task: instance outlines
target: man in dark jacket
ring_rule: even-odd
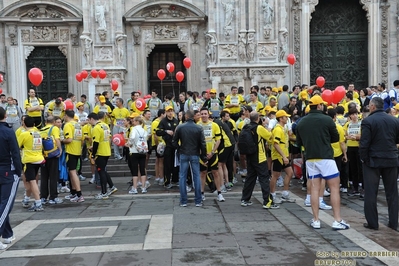
[[[162,136],[162,137],[166,144],[164,154],[164,171],[165,179],[164,185],[169,189],[173,187],[173,184],[170,182],[177,183],[178,181],[178,168],[174,167],[175,157],[175,149],[172,144],[173,135],[177,126],[178,126],[179,122],[174,116],[174,110],[172,106],[167,106],[165,109],[166,113],[166,117],[162,119],[158,126],[158,128],[156,132],[157,136]]]
[[[397,185],[398,165],[398,158],[396,144],[399,144],[399,120],[385,113],[383,109],[384,105],[384,101],[380,97],[375,97],[371,99],[369,106],[371,114],[361,122],[361,135],[359,148],[360,158],[363,164],[364,186],[365,190],[364,207],[365,216],[367,221],[364,225],[364,227],[377,230],[378,226],[377,197],[380,179],[380,175],[383,181],[388,205],[389,221],[388,227],[398,230],[398,189]]]
[[[333,156],[333,150],[331,144],[339,141],[339,135],[332,118],[322,113],[325,103],[320,96],[316,95],[309,100],[310,110],[307,116],[303,117],[297,126],[297,141],[298,147],[304,146],[306,153],[306,168],[309,180],[311,180],[311,205],[313,214],[313,218],[310,225],[315,229],[320,229],[319,210],[319,192],[323,178],[325,179],[331,191],[331,202],[333,209],[334,222],[331,227],[336,230],[349,229],[349,224],[342,220],[340,214],[340,193],[339,189],[340,183],[339,172]]]
[[[180,158],[179,186],[180,190],[180,206],[185,207],[187,206],[187,195],[186,184],[189,165],[191,165],[192,173],[192,177],[195,189],[195,204],[197,207],[201,207],[202,203],[200,173],[200,169],[199,160],[200,156],[203,161],[206,161],[206,146],[204,134],[202,127],[199,126],[194,123],[194,112],[189,110],[185,114],[186,123],[179,125],[176,129],[176,131],[172,141],[173,146],[179,150]]]
[[[0,250],[3,250],[7,248],[7,244],[11,243],[15,238],[9,220],[9,215],[12,209],[19,183],[19,177],[21,176],[22,168],[20,153],[16,137],[14,131],[10,128],[6,122],[6,111],[0,106],[0,185],[0,234],[3,238],[4,244],[0,241]]]

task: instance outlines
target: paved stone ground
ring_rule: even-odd
[[[262,198],[257,185],[253,199],[254,205],[245,208],[240,206],[242,183],[236,184],[232,191],[225,194],[226,202],[217,202],[215,195],[208,192],[204,207],[195,207],[193,200],[193,192],[189,193],[189,207],[179,207],[178,187],[169,190],[157,185],[151,185],[148,194],[128,195],[127,177],[113,178],[119,191],[108,200],[94,200],[93,195],[99,192],[95,186],[83,182],[82,189],[86,199],[85,203],[73,203],[67,202],[54,206],[47,206],[44,212],[32,213],[22,208],[20,203],[23,193],[22,182],[11,218],[16,240],[6,251],[0,252],[0,265],[113,265],[308,265],[333,262],[343,265],[399,265],[398,253],[389,256],[371,257],[368,253],[348,254],[340,252],[399,251],[399,233],[386,227],[387,219],[387,209],[383,192],[379,195],[380,231],[371,231],[364,228],[363,201],[342,195],[342,215],[351,225],[351,230],[335,231],[331,230],[332,211],[321,211],[322,228],[318,230],[310,229],[311,209],[303,206],[303,199],[306,193],[301,190],[298,180],[292,180],[292,196],[297,199],[297,203],[284,203],[278,210],[265,210],[261,208]]]

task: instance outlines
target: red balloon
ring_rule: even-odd
[[[100,78],[101,79],[107,78],[106,77],[107,75],[106,70],[105,72],[102,68],[98,73],[98,75]]]
[[[176,79],[179,83],[183,81],[184,80],[184,76],[183,72],[180,71],[176,73]]]
[[[82,73],[77,73],[76,76],[75,75],[77,81],[80,82],[81,82],[83,78],[81,74]]]
[[[187,57],[185,59],[184,57],[183,64],[186,68],[187,69],[189,69],[191,67],[192,63],[191,59]]]
[[[121,133],[113,135],[112,140],[112,141],[115,145],[121,147],[119,146],[124,146],[125,144],[125,139],[123,135],[124,134],[119,134]]]
[[[84,71],[81,71],[81,76],[84,80],[85,79],[88,77],[88,72],[86,70],[82,70]]]
[[[327,89],[325,89],[322,93],[321,95],[322,99],[330,105],[332,103],[333,99],[333,94],[331,90]]]
[[[92,77],[95,78],[97,78],[98,74],[97,70],[93,69],[94,70],[90,70],[92,71],[90,72]]]
[[[150,96],[152,95],[148,94],[144,96],[144,99],[148,99],[152,97]]]
[[[4,92],[3,91],[1,87],[0,90],[0,94]]]
[[[174,72],[175,68],[174,64],[172,62],[168,62],[170,63],[167,63],[166,67],[167,71],[171,73]]]
[[[43,75],[42,71],[38,68],[33,68],[29,70],[28,76],[30,81],[33,85],[38,86],[40,85],[43,79]]]
[[[287,57],[287,59],[288,63],[292,65],[295,64],[296,60],[296,58],[294,54],[289,54]]]
[[[163,69],[159,69],[157,73],[158,78],[162,81],[164,78],[165,80],[166,74],[166,73]]]
[[[65,110],[72,110],[74,109],[74,105],[72,101],[68,100],[67,100],[64,102],[65,106]]]
[[[115,91],[118,89],[118,85],[119,85],[117,81],[116,80],[112,80],[111,83],[111,88],[114,92]]]
[[[136,107],[139,111],[143,111],[146,107],[146,103],[144,99],[140,98],[138,98],[135,103]]]
[[[4,75],[0,74],[0,82],[1,84],[4,80],[3,76]]]
[[[338,86],[338,88],[337,86],[333,92],[333,100],[332,102],[336,104],[337,104],[345,97],[346,93],[346,91],[344,87],[342,86]]]
[[[319,88],[323,87],[325,83],[325,81],[324,77],[320,76],[316,79],[316,83]]]

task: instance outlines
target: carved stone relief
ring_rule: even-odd
[[[224,18],[225,18],[224,22],[224,26],[223,28],[225,37],[230,37],[232,33],[233,28],[232,27],[232,23],[234,18],[235,12],[235,0],[222,0],[222,4],[224,12]]]
[[[178,46],[180,50],[181,50],[184,55],[187,55],[188,51],[188,48],[186,43],[178,43]]]
[[[177,26],[171,25],[155,25],[154,28],[155,38],[158,39],[166,39],[177,38],[178,36],[177,30]]]
[[[69,40],[69,30],[67,29],[61,29],[60,32],[60,42],[68,42]]]
[[[70,29],[70,34],[72,42],[72,46],[79,46],[79,30],[77,26],[71,26]]]
[[[80,38],[82,41],[84,49],[83,50],[83,57],[84,57],[86,62],[86,66],[91,66],[92,52],[92,45],[93,41],[92,40],[89,36],[85,35],[82,35]]]
[[[206,49],[206,55],[209,64],[215,64],[216,62],[217,54],[217,46],[218,44],[216,34],[217,33],[213,33],[209,32],[210,33],[206,33],[206,38],[207,42]]]
[[[24,54],[26,61],[31,53],[35,48],[34,46],[24,46]]]
[[[285,77],[285,72],[284,68],[267,68],[265,69],[250,69],[250,78],[252,79],[256,76],[260,76],[261,79],[263,79],[267,76],[280,76]]]
[[[107,30],[105,29],[97,29],[97,32],[99,37],[101,41],[106,41],[107,37]]]
[[[144,40],[147,41],[152,41],[153,39],[153,34],[152,30],[148,29],[144,30],[143,29]]]
[[[384,1],[380,3],[381,13],[381,77],[382,81],[386,84],[388,83],[388,77],[389,57],[388,59],[389,51],[389,31],[388,33],[389,25],[388,21],[389,15],[389,3],[385,1]]]
[[[34,26],[33,29],[32,33],[33,35],[33,40],[34,42],[49,41],[54,42],[58,42],[58,30],[56,26]]]
[[[63,53],[66,58],[68,54],[68,49],[67,45],[61,45],[63,46],[58,46],[58,49]]]
[[[258,43],[258,56],[260,59],[265,58],[274,58],[277,56],[278,52],[278,47],[277,43]]]
[[[160,5],[152,6],[145,9],[140,12],[142,13],[138,15],[142,17],[155,18],[184,18],[191,15],[187,10],[182,8],[178,6],[167,4],[162,4]]]
[[[105,61],[109,61],[113,60],[113,57],[112,46],[100,46],[102,47],[97,47],[95,48],[96,58],[95,58],[96,60]]]
[[[9,35],[11,45],[15,46],[18,45],[17,27],[16,25],[8,25],[8,37]]]
[[[300,21],[301,13],[301,5],[300,7],[301,1],[299,0],[294,0],[294,4],[292,8],[293,18],[293,32],[294,36],[293,40],[294,50],[294,55],[295,53],[297,63],[294,66],[294,78],[295,84],[301,84],[301,68],[300,59],[301,61],[300,52],[300,44],[301,36],[300,38],[301,26],[301,19]]]
[[[26,43],[31,41],[30,32],[30,30],[26,29],[22,29],[21,32],[21,36],[22,42]]]
[[[262,0],[262,5],[261,5],[263,13],[263,33],[264,39],[268,39],[272,36],[271,35],[273,28],[272,24],[273,24],[275,13],[274,9],[270,2],[270,0]]]
[[[45,4],[37,4],[39,5],[29,6],[23,7],[18,9],[11,13],[12,16],[31,18],[36,18],[59,19],[72,15],[70,14],[64,10],[55,8],[56,7],[50,7]]]
[[[133,41],[134,45],[140,45],[141,41],[140,43],[141,35],[141,31],[140,26],[133,26]]]
[[[245,61],[247,57],[246,54],[247,36],[246,37],[247,33],[245,32],[240,32],[238,36],[238,40],[237,51],[239,58],[243,61]]]
[[[368,22],[370,22],[370,18],[369,7],[372,1],[373,0],[360,0],[360,3],[364,5],[362,7],[367,13],[367,18]]]
[[[189,31],[190,30],[186,29],[182,28],[184,29],[180,29],[179,34],[179,39],[183,41],[185,41],[189,40]]]
[[[152,44],[146,44],[145,49],[146,55],[148,58],[148,56],[155,47],[155,44],[151,43]]]
[[[198,25],[194,24],[191,25],[191,30],[192,42],[195,44],[199,43],[198,42]]]
[[[115,38],[115,44],[117,56],[116,60],[118,64],[122,64],[124,55],[125,40],[127,37],[127,35],[121,34],[117,34]]]
[[[221,44],[219,48],[220,52],[220,57],[223,58],[237,58],[237,45],[231,44]]]
[[[283,28],[279,30],[279,62],[283,62],[288,49],[288,30],[285,28]]]
[[[106,21],[106,12],[108,12],[108,6],[106,1],[102,2],[98,0],[96,3],[94,10],[95,12],[95,20],[98,24],[98,29],[96,30],[107,30]]]
[[[250,32],[247,35],[247,39],[246,54],[248,61],[254,61],[255,51],[256,49],[255,34],[256,33]]]

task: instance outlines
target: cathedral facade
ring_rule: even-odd
[[[77,95],[86,94],[92,101],[95,93],[110,89],[110,82],[115,79],[118,83],[118,90],[126,100],[132,91],[141,91],[144,95],[155,89],[161,98],[170,91],[176,95],[186,90],[201,91],[211,88],[227,93],[233,85],[248,88],[252,85],[277,87],[286,84],[314,84],[317,76],[325,76],[327,88],[354,83],[357,89],[384,82],[389,89],[394,79],[399,79],[398,67],[399,63],[399,5],[396,0],[178,0],[171,1],[161,0],[50,0],[20,1],[2,0],[0,4],[0,24],[3,33],[0,37],[0,73],[4,75],[3,92],[20,100],[26,99],[28,89],[32,87],[27,74],[30,68],[37,67],[43,71],[44,77],[42,84],[37,88],[40,97],[46,100],[71,92]],[[89,72],[93,70],[104,69],[107,74],[105,78],[94,77]],[[89,71],[88,77],[79,82],[74,76],[82,70]],[[164,69],[167,74],[162,82],[157,76],[158,69]],[[186,57],[191,58],[192,66],[187,69],[181,61]],[[296,62],[292,65],[287,62],[287,54],[295,54]],[[174,63],[176,69],[170,74],[165,67],[168,62]],[[184,81],[178,82],[175,75],[178,70],[184,73]]]

